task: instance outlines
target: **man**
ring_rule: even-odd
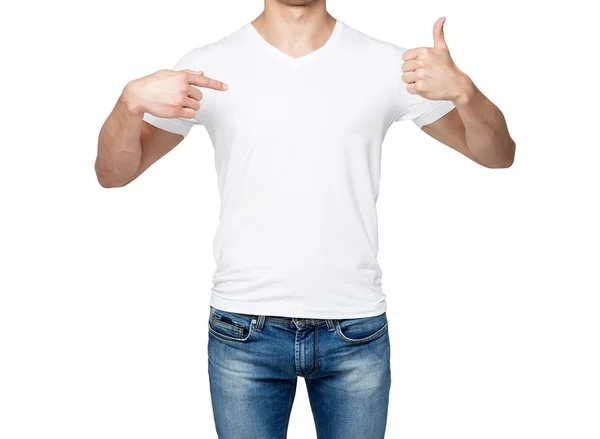
[[[510,167],[516,150],[501,111],[478,90],[469,77],[453,63],[443,36],[443,17],[434,25],[434,47],[405,48],[367,36],[328,14],[324,0],[265,0],[265,9],[256,19],[216,42],[191,50],[170,70],[162,70],[128,83],[100,132],[96,168],[99,183],[106,188],[126,186],[183,140],[194,125],[204,125],[213,143],[221,198],[220,221],[213,246],[217,265],[210,299],[208,352],[210,387],[216,429],[220,439],[285,439],[298,376],[304,376],[319,439],[375,439],[384,437],[391,381],[389,341],[385,299],[377,257],[378,247],[376,204],[379,186],[381,145],[388,127],[395,121],[411,120],[423,131],[477,163],[490,168]]]

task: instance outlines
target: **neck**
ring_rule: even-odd
[[[264,39],[277,48],[294,56],[301,56],[311,52],[324,45],[330,36],[337,20],[329,14],[326,9],[325,0],[310,2],[304,5],[292,5],[276,0],[265,0],[265,10],[251,23]]]

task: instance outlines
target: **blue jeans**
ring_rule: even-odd
[[[390,364],[390,346],[386,313],[372,317],[336,320],[328,319],[311,319],[243,314],[224,311],[210,306],[208,349],[208,364],[211,398],[216,429],[219,439],[285,439],[296,389],[297,377],[304,377],[318,439],[383,439],[386,426],[391,379]]]

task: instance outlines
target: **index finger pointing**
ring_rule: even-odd
[[[228,89],[227,85],[221,81],[216,80],[208,77],[202,74],[191,74],[188,82],[192,85],[223,91]]]

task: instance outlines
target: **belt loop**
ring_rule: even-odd
[[[327,323],[328,331],[330,331],[330,332],[335,330],[335,326],[334,321],[333,319],[327,319],[326,321]]]
[[[264,315],[259,315],[257,319],[257,323],[255,329],[258,332],[262,332],[263,327],[264,327],[266,316]]]

